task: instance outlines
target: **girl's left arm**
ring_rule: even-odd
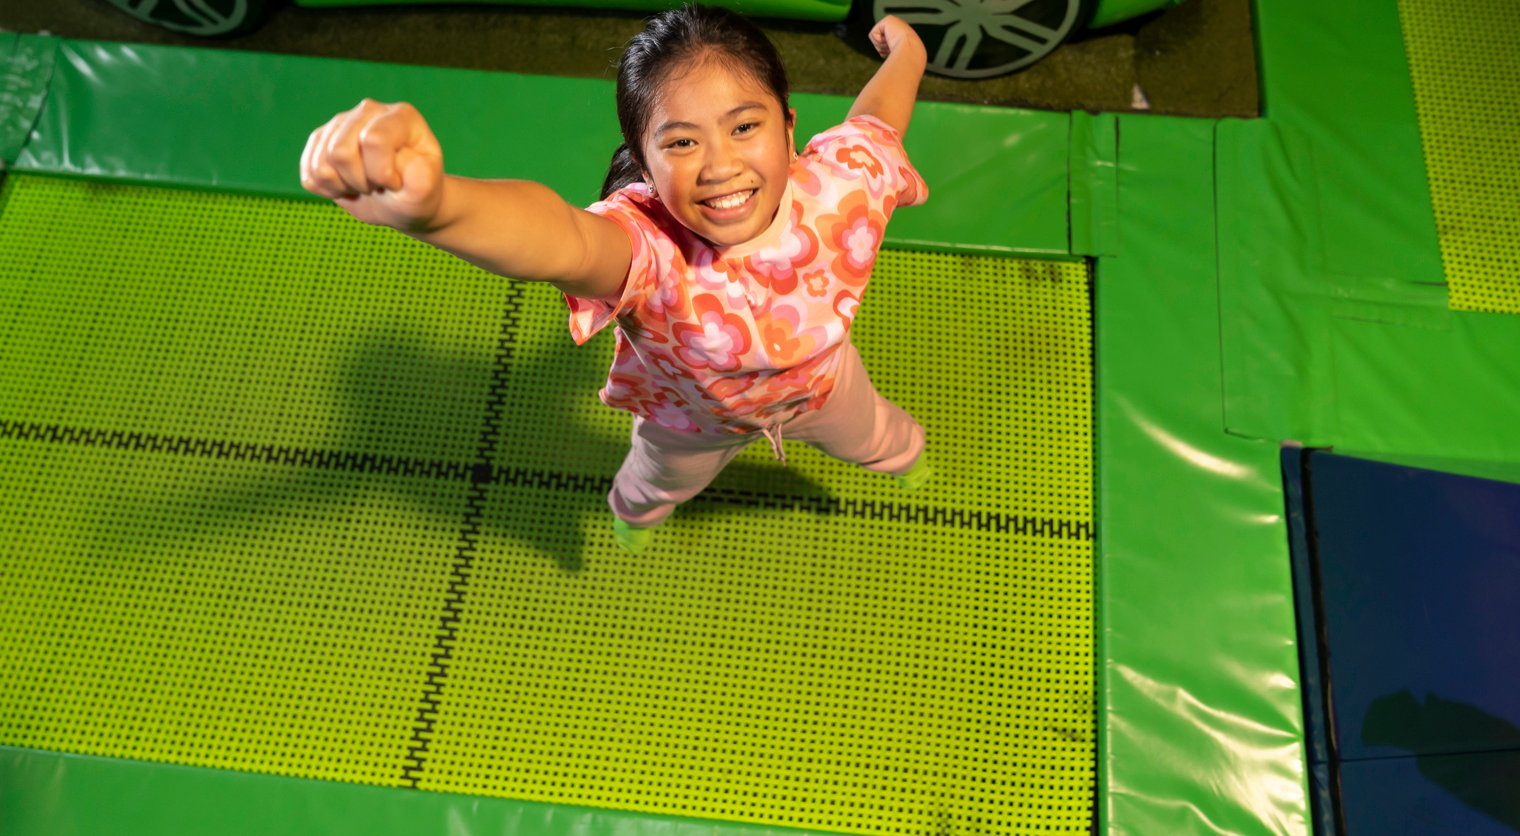
[[[926,63],[926,50],[918,35],[910,26],[897,17],[887,16],[877,23],[870,32],[870,40],[885,60],[857,97],[848,116],[867,115],[875,116],[905,135],[911,116]]]

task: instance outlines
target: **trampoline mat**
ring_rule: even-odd
[[[677,511],[642,557],[615,548],[604,496],[625,449],[630,418],[597,402],[613,340],[572,346],[563,301],[546,286],[505,282],[393,232],[361,226],[330,205],[11,175],[0,192],[0,380],[0,743],[23,747],[392,786],[871,834],[1087,832],[1094,781],[1091,385],[1088,279],[1085,264],[884,251],[854,337],[878,386],[928,428],[937,478],[918,493],[789,441],[787,468],[753,445],[703,494]]]
[[[1449,307],[1463,310],[1520,313],[1520,161],[1520,60],[1516,52],[1520,39],[1520,3],[1507,0],[1400,0],[1399,7],[1414,89],[1426,165],[1449,292]]]

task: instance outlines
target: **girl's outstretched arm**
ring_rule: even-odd
[[[877,23],[870,32],[870,40],[885,60],[857,97],[848,116],[873,115],[905,135],[911,117],[919,86],[926,64],[926,51],[920,38],[910,26],[897,17],[887,16]]]
[[[529,181],[485,181],[444,175],[440,145],[420,114],[409,103],[383,104],[366,99],[353,109],[340,114],[311,134],[301,160],[301,183],[308,191],[329,198],[362,222],[388,226],[447,251],[486,270],[515,279],[547,282],[572,295],[590,298],[612,297],[621,288],[631,260],[631,243],[617,223],[569,205],[548,187]]]

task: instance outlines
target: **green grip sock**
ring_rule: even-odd
[[[896,476],[896,483],[899,488],[910,491],[922,488],[929,482],[933,474],[928,462],[927,451],[924,451],[906,473]]]
[[[655,527],[641,528],[632,526],[620,518],[614,517],[613,529],[616,543],[625,550],[633,554],[639,554],[644,551],[652,541],[655,531]]]

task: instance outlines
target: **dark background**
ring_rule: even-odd
[[[0,29],[84,39],[201,46],[525,73],[610,78],[621,46],[642,26],[640,13],[486,5],[428,5],[314,9],[273,0],[263,25],[246,35],[210,40],[184,36],[139,22],[101,0],[0,0]],[[1255,53],[1251,30],[1250,0],[1188,0],[1181,5],[1101,30],[1084,33],[1025,71],[998,79],[971,81],[926,77],[920,93],[924,99],[1060,110],[1125,111],[1140,109],[1163,114],[1210,117],[1258,115]],[[854,95],[874,71],[877,62],[846,45],[832,24],[777,20],[760,20],[785,59],[796,91]],[[1137,106],[1137,87],[1149,103]]]

